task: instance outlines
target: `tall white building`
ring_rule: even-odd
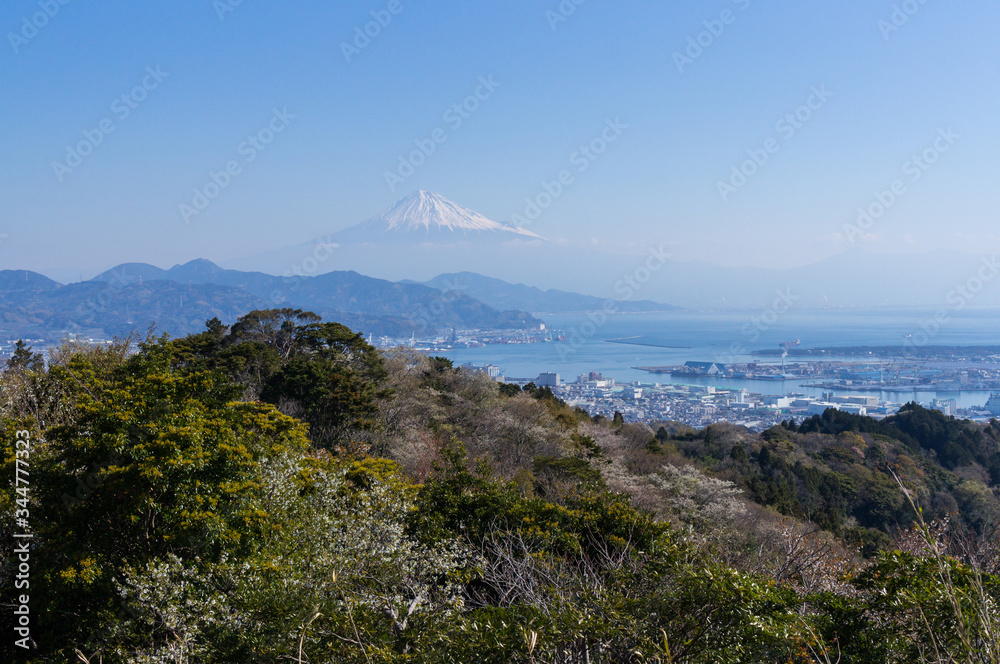
[[[821,415],[828,409],[841,410],[841,406],[842,405],[830,402],[812,402],[807,409],[807,413],[811,415]]]
[[[561,383],[559,373],[540,373],[536,381],[536,385],[539,387],[559,387]]]
[[[986,408],[992,415],[1000,416],[1000,393],[992,393],[990,398],[986,404]]]
[[[954,415],[957,408],[957,402],[953,399],[934,399],[931,403],[931,409],[938,410],[947,416]]]

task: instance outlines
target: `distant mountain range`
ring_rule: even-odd
[[[19,271],[1,271],[0,276],[0,340],[24,339],[43,339],[52,343],[71,334],[94,337],[108,337],[135,329],[144,330],[155,321],[158,331],[179,335],[202,329],[205,321],[213,317],[231,321],[240,315],[263,305],[263,301],[239,289],[209,284],[186,286],[170,281],[152,281],[127,286],[113,285],[99,281],[92,281],[63,285],[31,272]]]
[[[227,262],[227,266],[243,270],[256,270],[278,274],[285,274],[313,261],[317,263],[316,270],[320,272],[348,269],[382,273],[391,265],[392,280],[420,278],[421,274],[406,271],[434,270],[435,266],[449,268],[455,255],[489,264],[496,258],[519,260],[511,248],[525,246],[550,247],[550,242],[534,232],[511,224],[500,223],[435,193],[421,190],[405,196],[380,213],[366,220],[305,243],[270,251],[263,254]],[[422,278],[433,277],[432,272]]]
[[[705,261],[685,260],[683,255],[669,256],[647,275],[642,272],[651,256],[671,251],[671,227],[664,226],[663,241],[611,244],[573,235],[557,240],[545,210],[530,220],[530,229],[495,221],[432,192],[418,191],[398,201],[388,209],[366,221],[303,244],[228,263],[233,268],[283,274],[309,267],[315,273],[337,270],[354,270],[393,281],[409,280],[441,287],[441,274],[482,273],[501,280],[617,299],[627,290],[620,285],[631,276],[642,276],[631,300],[666,302],[691,309],[766,309],[782,296],[792,300],[795,308],[886,307],[950,307],[957,298],[953,291],[985,271],[989,282],[965,303],[969,306],[1000,305],[1000,278],[992,256],[980,257],[942,250],[919,256],[876,254],[858,248],[794,269],[724,267]],[[524,288],[509,302],[485,285],[476,283],[461,291],[500,309],[510,303],[529,311],[554,311],[567,306],[561,301],[555,304]],[[511,201],[507,215],[523,211],[524,201]],[[608,218],[607,225],[612,228],[628,225],[628,219]],[[784,251],[780,244],[774,245],[773,252]]]
[[[254,309],[292,307],[311,311],[365,333],[397,337],[430,336],[454,329],[536,329],[542,322],[524,310],[558,313],[601,308],[604,300],[572,293],[541,290],[472,274],[442,275],[431,283],[395,282],[367,277],[354,272],[332,272],[313,277],[280,277],[262,273],[224,269],[207,260],[196,260],[167,270],[145,263],[126,263],[100,274],[91,281],[63,285],[36,273],[25,271],[0,271],[0,339],[33,338],[54,341],[69,334],[107,337],[156,324],[157,331],[179,336],[202,330],[205,321],[215,316],[227,323]],[[659,304],[632,302],[623,311],[666,311],[674,308]]]
[[[97,276],[94,281],[106,283],[109,291],[123,289],[128,292],[140,285],[169,283],[197,292],[209,287],[225,289],[237,300],[252,302],[256,308],[292,307],[306,309],[364,332],[390,336],[429,335],[453,328],[478,328],[521,329],[537,327],[541,322],[523,311],[498,311],[465,294],[455,293],[445,297],[439,290],[419,284],[396,283],[364,276],[354,272],[333,272],[314,277],[279,277],[262,273],[226,270],[206,260],[196,260],[167,270],[144,264],[124,264]],[[171,333],[188,333],[188,329],[179,329]],[[240,314],[250,310],[242,307]]]
[[[445,291],[458,291],[469,295],[492,307],[500,309],[513,308],[523,309],[539,315],[595,311],[603,308],[606,299],[553,289],[544,291],[538,288],[508,282],[470,272],[441,274],[424,284]],[[616,301],[615,310],[620,313],[645,313],[679,311],[680,307],[644,300]]]
[[[670,245],[654,244],[615,249],[585,238],[549,241],[533,230],[497,222],[432,192],[417,191],[364,222],[304,244],[236,262],[226,269],[203,259],[166,269],[142,263],[125,263],[86,282],[64,285],[30,271],[0,271],[0,338],[53,338],[72,332],[106,336],[157,322],[160,330],[177,336],[201,329],[206,319],[216,316],[227,322],[254,308],[289,307],[307,309],[366,333],[399,337],[430,336],[458,328],[526,329],[539,325],[541,315],[597,310],[613,298],[618,312],[671,312],[679,306],[689,309],[766,311],[779,305],[778,309],[932,307],[943,309],[1000,305],[1000,269],[995,258],[940,251],[922,256],[878,255],[856,249],[806,266],[788,270],[723,267],[702,261],[682,261],[666,253]],[[540,231],[546,222],[544,214],[532,221]]]

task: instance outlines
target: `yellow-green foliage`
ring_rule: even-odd
[[[893,423],[828,419],[778,427],[760,436],[727,424],[703,430],[593,421],[540,390],[499,389],[489,378],[457,372],[447,361],[397,351],[384,360],[346,328],[323,326],[309,313],[289,310],[247,316],[231,329],[214,320],[205,334],[178,341],[150,340],[130,357],[127,345],[106,349],[65,346],[43,367],[23,349],[16,368],[0,376],[0,456],[3,484],[14,484],[14,430],[32,432],[31,478],[33,662],[259,663],[279,661],[414,664],[519,662],[545,664],[840,662],[844,664],[995,663],[1000,585],[983,527],[979,548],[934,540],[864,562],[807,523],[781,519],[746,500],[747,496],[843,533],[864,535],[913,515],[889,470],[901,473],[908,489],[983,515],[982,528],[997,502],[990,487],[1000,429],[968,427],[910,407]],[[11,542],[15,493],[0,493],[0,537]],[[963,465],[943,469],[925,449]],[[287,413],[305,407],[312,428]],[[13,561],[4,556],[0,569],[10,580]]]

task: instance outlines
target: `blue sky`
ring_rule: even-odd
[[[549,0],[457,2],[198,0],[151,1],[9,0],[0,7],[0,121],[4,130],[0,181],[0,268],[29,268],[68,279],[134,260],[168,266],[202,256],[219,262],[305,241],[362,221],[416,188],[435,191],[497,220],[508,221],[566,169],[574,178],[531,227],[549,238],[595,239],[616,251],[644,251],[645,244],[670,242],[675,256],[732,265],[797,266],[855,247],[875,252],[925,252],[945,248],[974,253],[1000,250],[999,124],[1000,8],[995,2],[751,0],[646,2]],[[385,175],[438,129],[445,140],[393,190]],[[609,120],[628,125],[581,173],[572,160],[579,148],[598,138]],[[845,229],[897,182],[902,192],[868,228]],[[761,149],[768,157],[739,187],[720,193],[719,183]],[[214,175],[225,184],[202,212],[185,217],[182,205],[193,206]],[[374,17],[388,23],[362,48],[343,51]],[[447,111],[479,91],[480,97],[459,124]],[[915,175],[904,164],[926,151],[937,160]],[[792,131],[778,122],[797,109],[806,120]],[[84,141],[93,151],[77,160],[66,152]],[[273,140],[259,150],[246,140],[262,132]]]

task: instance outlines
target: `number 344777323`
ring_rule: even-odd
[[[15,518],[19,524],[26,526],[26,521],[29,515],[28,505],[29,481],[29,464],[31,448],[30,431],[17,431],[16,438],[15,491],[17,495],[16,502]]]

